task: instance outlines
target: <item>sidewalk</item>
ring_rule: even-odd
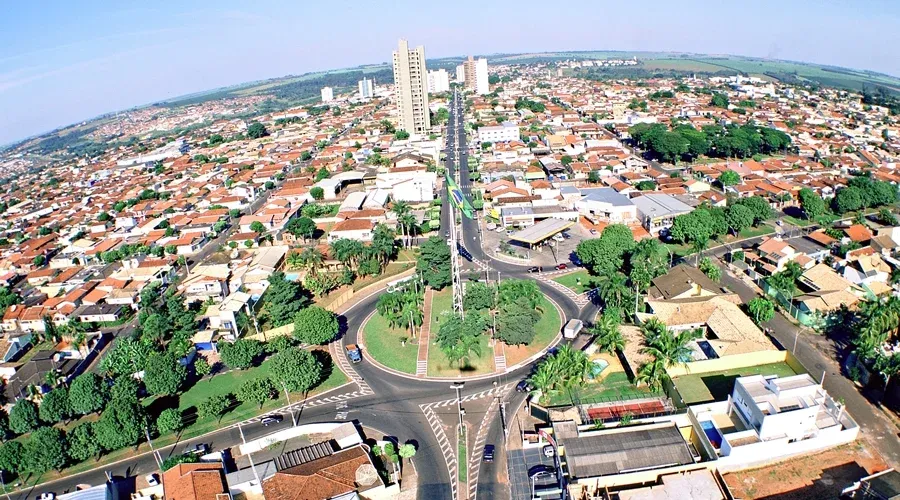
[[[416,377],[423,377],[427,375],[428,359],[428,352],[430,341],[430,331],[431,315],[433,295],[433,289],[427,287],[425,292],[423,312],[423,323],[420,329],[418,341],[418,351],[416,373]]]

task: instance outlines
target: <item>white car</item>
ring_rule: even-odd
[[[154,487],[159,485],[160,484],[156,476],[156,474],[148,474],[145,478],[149,486]]]

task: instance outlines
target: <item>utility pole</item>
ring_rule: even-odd
[[[153,448],[152,440],[149,432],[149,428],[145,426],[145,434],[147,438],[152,453],[158,466],[161,470],[162,462],[161,457],[157,451]]]
[[[461,406],[461,395],[460,391],[464,386],[464,382],[459,382],[451,385],[451,388],[456,390],[457,397],[456,399],[458,410],[459,429],[462,429],[463,423],[463,418],[464,411]]]
[[[289,410],[291,414],[292,420],[292,426],[296,426],[297,423],[294,411],[292,407],[292,404],[290,400],[289,393],[287,389],[284,381],[282,381],[282,386],[284,390]]]
[[[249,460],[251,464],[251,468],[253,471],[255,479],[256,479],[257,485],[261,486],[261,482],[256,469],[254,463],[252,459],[252,452],[248,451],[247,455]],[[241,436],[242,442],[243,444],[247,444],[245,438],[240,421],[238,425],[239,432]]]

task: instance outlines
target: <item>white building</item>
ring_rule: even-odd
[[[449,75],[445,69],[444,69],[429,71],[428,74],[428,89],[429,93],[449,92]]]
[[[437,177],[435,172],[411,171],[413,172],[401,172],[381,173],[377,174],[375,181],[376,188],[388,191],[392,200],[414,203],[429,202],[435,200],[435,190]]]
[[[491,143],[515,141],[520,139],[520,132],[518,126],[510,122],[504,122],[497,126],[490,126],[480,127],[478,130],[478,138],[480,142],[491,142]]]
[[[375,84],[374,80],[364,78],[358,82],[358,95],[360,99],[370,99],[373,97]]]
[[[456,82],[459,83],[464,83],[465,81],[465,68],[464,64],[461,64],[456,67]]]
[[[587,189],[581,190],[581,198],[575,201],[574,205],[579,214],[598,221],[598,222],[621,223],[632,221],[637,218],[637,208],[628,197],[619,193],[613,188],[603,188]]]
[[[411,134],[425,134],[431,127],[428,100],[427,77],[426,61],[423,46],[419,46],[414,49],[410,49],[407,41],[402,39],[398,42],[398,50],[392,53],[395,99],[398,110],[399,128]]]
[[[327,103],[334,100],[333,89],[330,87],[323,87],[321,90],[321,99],[323,103]]]
[[[476,61],[475,71],[476,77],[476,94],[483,95],[490,93],[489,86],[489,80],[487,60],[485,58],[481,58]]]

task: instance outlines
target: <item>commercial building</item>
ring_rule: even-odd
[[[395,92],[399,115],[399,128],[408,132],[420,134],[425,133],[431,128],[427,91],[427,76],[424,47],[419,46],[411,50],[406,40],[400,39],[398,46],[398,50],[393,52],[393,69]]]
[[[694,209],[671,195],[665,194],[647,194],[632,199],[632,201],[637,208],[637,214],[644,228],[654,236],[664,229],[668,229],[673,225],[675,217],[691,212]]]
[[[614,189],[608,188],[581,189],[581,198],[574,203],[575,208],[580,214],[598,222],[617,223],[625,223],[636,219],[636,207],[628,197],[619,193]]]
[[[497,126],[490,126],[480,127],[478,130],[478,138],[480,142],[489,142],[494,143],[516,141],[520,139],[520,130],[518,126],[510,122],[504,122]]]
[[[358,95],[360,99],[369,99],[373,97],[374,91],[375,82],[371,79],[364,78],[358,82]]]
[[[476,60],[471,56],[463,64],[465,85],[467,89],[472,91],[479,95],[489,94],[489,88],[487,62],[486,58],[480,58]]]
[[[321,99],[323,103],[327,103],[333,101],[334,99],[333,89],[330,87],[323,87],[321,90]]]
[[[445,69],[439,69],[441,70],[429,71],[428,74],[428,89],[429,93],[448,92],[450,88],[449,85],[449,75]]]

